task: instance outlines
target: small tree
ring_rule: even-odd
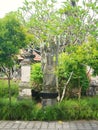
[[[57,70],[58,62],[58,56],[59,52],[64,51],[66,51],[65,46],[66,45],[82,44],[86,40],[89,35],[92,35],[97,38],[97,23],[96,19],[97,9],[97,2],[94,0],[87,1],[87,2],[83,0],[82,2],[82,6],[79,5],[80,0],[74,1],[76,0],[66,0],[63,4],[63,5],[60,10],[56,7],[57,3],[57,1],[53,0],[39,0],[33,1],[25,0],[25,3],[21,11],[20,11],[24,19],[23,19],[28,26],[30,31],[33,35],[33,39],[35,43],[39,43],[41,47],[42,46],[44,45],[41,50],[42,58],[43,79],[43,85],[45,90],[49,92],[50,91],[51,92],[56,91],[56,89],[58,85],[56,81],[58,81],[56,76],[55,74],[55,70]],[[47,67],[47,61],[49,61],[48,64],[49,66]],[[48,70],[48,67],[51,69],[51,71]],[[49,78],[50,80],[51,78],[51,83],[47,82],[50,81]],[[93,12],[93,16],[92,13],[89,12]],[[49,77],[51,74],[50,78]],[[46,84],[49,83],[48,85]]]
[[[14,13],[9,13],[9,14],[4,17],[5,18],[0,19],[0,67],[2,68],[8,79],[9,95],[9,105],[11,105],[11,91],[10,86],[11,74],[11,70],[13,67],[17,58],[17,56],[15,56],[19,53],[19,49],[21,49],[21,48],[26,46],[29,41],[28,40],[28,36],[26,31],[24,27],[20,22],[18,18],[17,20],[17,15]]]

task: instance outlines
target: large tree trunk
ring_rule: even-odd
[[[41,59],[42,64],[43,78],[43,91],[41,95],[42,97],[42,102],[43,106],[52,105],[55,103],[56,103],[57,92],[57,88],[56,83],[57,85],[56,80],[57,80],[56,75],[56,65],[57,67],[56,60],[57,60],[56,55],[56,50],[57,48],[55,44],[51,46],[46,46],[45,44],[42,48],[41,46],[41,53],[42,61]]]

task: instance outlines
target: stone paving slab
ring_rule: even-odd
[[[61,121],[55,121],[51,122],[43,121],[0,121],[0,130],[98,130],[98,121],[93,120],[89,121],[82,120],[80,121],[69,121],[65,122]]]

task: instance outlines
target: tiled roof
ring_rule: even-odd
[[[34,51],[33,50],[33,55],[35,55],[34,60],[35,61],[41,61],[41,56],[37,53]]]

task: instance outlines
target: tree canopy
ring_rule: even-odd
[[[25,28],[20,22],[16,15],[13,13],[9,13],[11,14],[6,15],[4,18],[0,19],[0,31],[1,29],[0,34],[0,65],[5,66],[9,68],[13,66],[15,58],[16,58],[16,54],[20,53],[19,52],[19,48],[20,50],[21,48],[26,46],[29,42],[28,37],[29,39],[29,36],[26,29]]]
[[[34,41],[42,44],[43,42],[50,43],[55,43],[55,37],[58,37],[59,39],[60,44],[82,44],[87,38],[90,35],[95,36],[93,37],[98,38],[97,36],[98,36],[97,11],[97,3],[95,0],[87,1],[82,0],[84,1],[79,0],[75,1],[75,5],[73,5],[71,0],[65,0],[60,8],[58,8],[57,3],[57,1],[53,0],[37,0],[36,2],[34,1],[25,0],[22,10],[20,8],[20,13],[23,17],[29,28],[34,37]]]

